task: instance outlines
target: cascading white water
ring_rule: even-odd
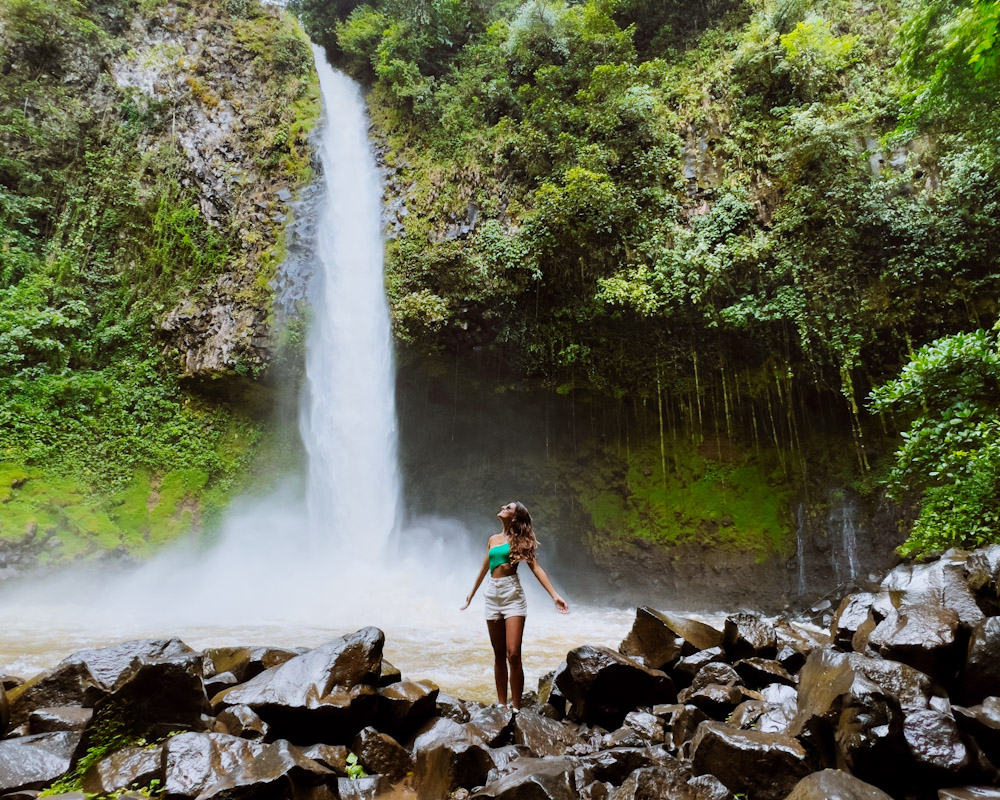
[[[307,499],[311,540],[320,547],[336,547],[338,554],[378,556],[398,524],[401,493],[398,475],[392,339],[384,288],[381,189],[380,178],[369,140],[365,104],[356,83],[330,67],[321,48],[314,49],[325,114],[320,150],[325,195],[320,208],[317,233],[312,322],[307,351],[307,390],[302,402],[301,429],[309,457]]]

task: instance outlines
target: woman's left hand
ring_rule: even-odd
[[[555,596],[554,601],[556,608],[559,613],[566,614],[571,613],[567,602],[560,596]]]

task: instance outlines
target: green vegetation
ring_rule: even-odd
[[[300,1],[303,22],[328,42],[333,59],[369,85],[372,117],[390,145],[386,160],[407,206],[403,233],[389,245],[387,282],[397,335],[415,351],[492,359],[514,380],[531,375],[559,392],[586,390],[658,405],[663,429],[695,443],[721,433],[744,451],[773,451],[785,478],[812,470],[810,442],[837,429],[853,443],[853,484],[871,489],[883,472],[871,463],[886,433],[862,402],[872,388],[897,374],[919,345],[993,322],[1000,292],[1000,151],[997,106],[1000,54],[994,42],[1000,6],[992,0],[716,0],[701,4],[624,0],[371,0],[364,4]],[[672,540],[679,530],[660,518],[654,538]],[[628,516],[626,500],[618,512],[638,534],[647,522]],[[982,539],[1000,536],[996,525],[984,518]],[[952,502],[944,489],[935,502]]]
[[[283,252],[283,227],[269,219],[251,220],[247,211],[259,182],[297,187],[310,178],[307,132],[318,115],[317,91],[307,39],[291,18],[254,1],[225,4],[189,0],[141,6],[127,0],[88,3],[77,0],[0,0],[0,462],[0,492],[10,494],[0,521],[0,536],[56,535],[65,545],[49,554],[70,557],[117,545],[141,551],[174,536],[225,503],[226,495],[242,485],[263,424],[239,404],[200,394],[180,380],[176,354],[166,347],[158,329],[168,311],[182,301],[195,305],[222,274],[247,275],[244,301],[267,306],[270,280]],[[207,212],[187,154],[176,134],[190,108],[215,109],[224,97],[244,110],[244,124],[253,130],[242,168],[253,182],[213,219]],[[176,6],[169,41],[141,56],[143,69],[175,72],[188,94],[148,94],[114,80],[109,65],[128,66],[140,58],[128,24],[134,13],[164,14],[165,5]],[[224,45],[253,91],[217,79],[180,44],[201,27]]]

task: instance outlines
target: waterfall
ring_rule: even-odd
[[[804,595],[806,591],[805,536],[805,507],[803,503],[799,503],[796,512],[796,550],[797,572],[797,595],[800,596]]]
[[[837,585],[845,581],[854,580],[860,571],[857,549],[857,505],[854,499],[841,490],[837,490],[831,493],[830,511],[827,522],[828,537],[831,542],[831,560]]]
[[[393,350],[383,274],[382,192],[379,174],[368,136],[369,123],[358,84],[330,67],[321,48],[314,49],[325,117],[319,146],[324,196],[320,205],[316,239],[316,270],[312,292],[312,317],[306,357],[307,384],[301,404],[300,427],[308,454],[307,504],[309,533],[314,549],[336,551],[337,557],[380,554],[400,520],[401,492],[398,472]]]

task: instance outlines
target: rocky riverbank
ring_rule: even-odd
[[[617,650],[591,646],[576,647],[519,712],[450,697],[429,681],[406,679],[382,657],[384,635],[371,626],[308,651],[261,647],[226,647],[196,652],[178,640],[144,640],[78,653],[28,681],[4,677],[0,700],[0,799],[31,800],[39,794],[221,799],[272,798],[503,798],[507,800],[641,800],[665,797],[687,800],[861,798],[1000,798],[997,767],[1000,763],[1000,545],[969,554],[952,552],[931,563],[896,567],[875,591],[843,597],[827,633],[744,613],[730,615],[722,629],[640,607],[633,628]]]

